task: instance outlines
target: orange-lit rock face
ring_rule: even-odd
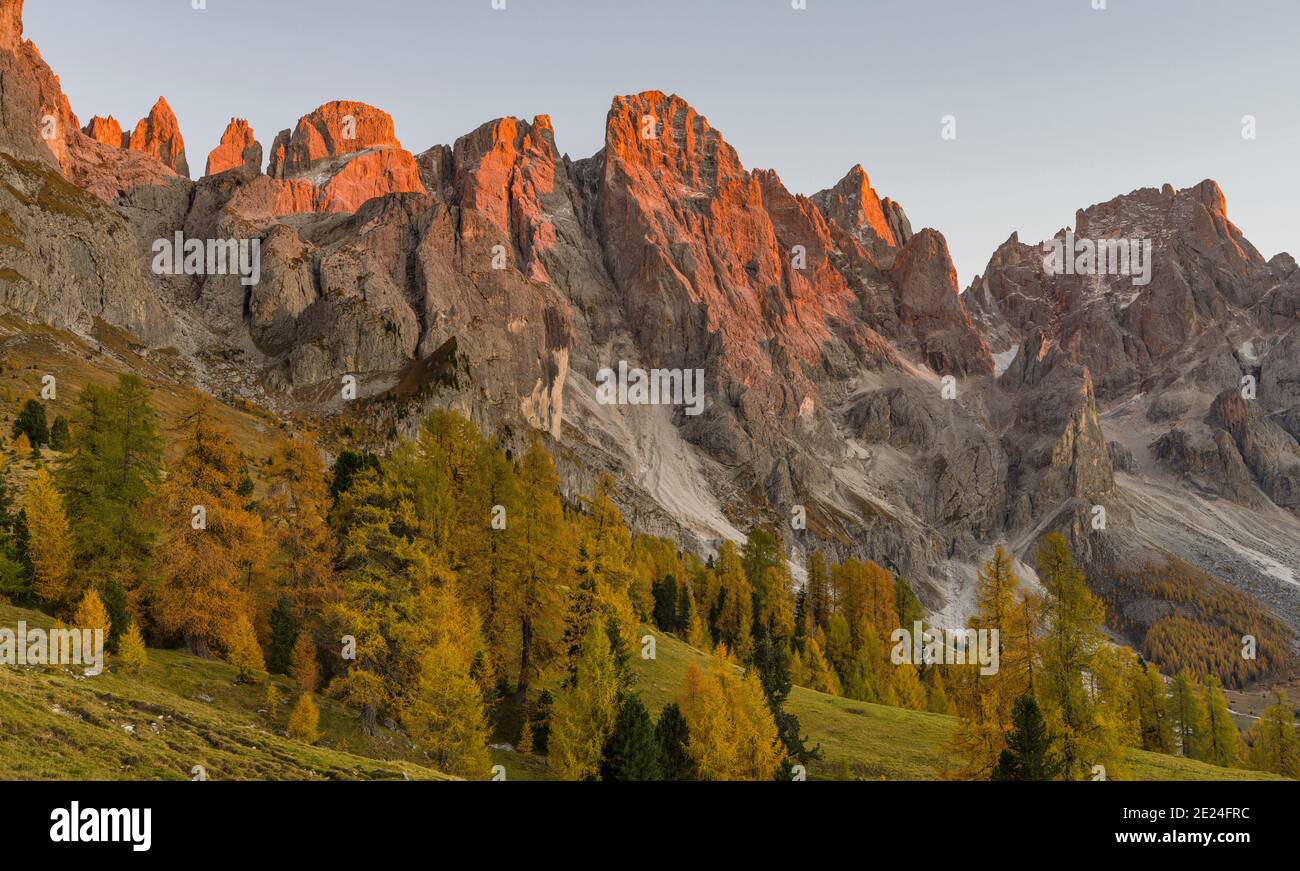
[[[59,82],[32,42],[23,40],[22,0],[0,0],[0,115],[5,119],[0,128],[0,145],[11,153],[58,168],[71,182],[110,202],[123,192],[144,185],[165,184],[176,178],[172,171],[150,157],[123,149],[120,133],[115,141],[106,127],[101,134],[110,141],[107,145],[83,131]]]
[[[522,272],[539,281],[550,280],[539,256],[555,245],[556,233],[541,200],[555,191],[555,164],[557,155],[549,116],[539,116],[530,124],[514,118],[505,118],[490,122],[458,140],[453,147],[454,185],[462,207],[476,209],[512,240],[522,259]]]
[[[287,176],[305,172],[319,161],[373,148],[386,147],[401,147],[395,135],[393,120],[389,114],[367,104],[350,101],[335,101],[323,105],[300,119],[284,150],[282,174]]]
[[[231,119],[222,137],[221,142],[208,156],[205,172],[205,176],[212,176],[234,169],[250,170],[255,174],[260,171],[262,154],[261,146],[254,138],[253,130],[245,119]]]
[[[111,116],[106,117],[94,116],[83,131],[88,136],[104,145],[119,148],[123,146],[123,134],[119,122]]]
[[[265,220],[284,215],[308,213],[317,211],[316,205],[318,189],[306,180],[286,180],[274,179],[267,176],[259,176],[249,183],[239,187],[229,202],[230,211],[248,220]]]
[[[0,49],[13,51],[22,43],[23,29],[22,13],[23,9],[23,0],[5,0],[0,3]]]
[[[303,180],[315,189],[312,197],[313,211],[352,212],[371,199],[393,193],[424,192],[415,158],[396,140],[392,118],[386,112],[365,104],[347,101],[336,101],[324,105],[300,119],[292,134],[281,132],[272,145],[268,174],[276,180]],[[298,205],[302,197],[296,192],[286,199]]]
[[[885,205],[873,189],[867,174],[861,165],[855,165],[844,178],[832,188],[814,195],[813,199],[826,216],[867,244],[874,242],[892,248],[907,240],[898,238],[885,211]]]
[[[332,212],[353,212],[370,199],[395,193],[424,192],[413,155],[399,148],[383,148],[360,153],[348,160],[318,187],[317,210]]]
[[[773,420],[809,416],[824,406],[817,369],[850,360],[898,365],[898,357],[885,339],[943,372],[991,371],[992,364],[957,296],[950,261],[942,269],[914,268],[899,275],[909,279],[908,293],[929,318],[900,316],[899,287],[866,245],[878,245],[892,252],[906,222],[899,208],[886,211],[861,172],[852,191],[842,197],[847,224],[851,202],[854,225],[867,228],[860,234],[835,225],[809,198],[790,194],[773,171],[746,171],[734,149],[691,107],[675,96],[648,92],[615,100],[609,114],[598,206],[605,255],[642,349],[673,349],[672,365],[704,365],[718,380],[720,390],[739,401],[747,426],[763,427]],[[858,202],[870,208],[870,221],[857,214]]]
[[[699,365],[713,353],[732,377],[762,392],[780,383],[771,377],[771,357],[757,352],[765,341],[787,346],[801,359],[813,358],[827,333],[820,318],[799,321],[796,288],[805,278],[789,276],[771,218],[764,208],[762,184],[743,169],[736,153],[700,114],[676,96],[647,92],[614,100],[608,117],[600,205],[604,240],[617,284],[626,291],[631,321],[638,325],[643,348],[680,348],[688,360],[663,362],[674,366]],[[816,305],[844,306],[848,301],[828,288],[827,298]]]
[[[149,154],[183,177],[189,177],[189,167],[186,159],[184,142],[176,117],[171,108],[163,97],[159,97],[148,116],[137,124],[126,143],[129,149]]]

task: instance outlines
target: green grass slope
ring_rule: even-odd
[[[365,736],[353,714],[333,700],[319,696],[321,739],[313,746],[285,737],[284,724],[293,696],[290,682],[273,676],[284,698],[273,724],[265,709],[265,686],[237,685],[234,670],[224,662],[199,658],[177,651],[149,650],[149,665],[138,677],[114,674],[110,657],[106,673],[90,679],[66,669],[0,666],[0,779],[189,779],[194,766],[202,765],[209,779],[450,779],[421,763],[421,756],[399,732],[380,728],[376,736]],[[795,687],[787,704],[814,745],[819,743],[826,758],[809,766],[811,779],[934,779],[949,762],[946,747],[957,721],[952,717],[864,703]],[[658,631],[655,660],[634,659],[638,678],[636,688],[653,714],[678,697],[689,661],[707,667],[710,656]],[[1123,776],[1136,779],[1207,780],[1273,779],[1255,772],[1223,769],[1184,759],[1129,750]],[[507,781],[549,780],[545,759],[497,748],[492,751],[492,763],[504,766]],[[0,626],[14,627],[19,620],[48,628],[53,621],[37,612],[0,605]]]
[[[799,718],[802,730],[812,745],[820,744],[825,758],[808,766],[810,779],[834,779],[847,776],[859,779],[936,779],[952,762],[946,748],[958,721],[954,717],[848,700],[795,686],[785,707]],[[710,657],[667,635],[654,631],[657,640],[655,660],[636,659],[637,689],[654,716],[663,705],[678,698],[688,663],[693,660],[706,668]],[[1127,750],[1123,772],[1115,772],[1116,779],[1165,780],[1236,780],[1279,779],[1272,775],[1234,769],[1224,769],[1191,760],[1135,750]]]
[[[292,699],[290,682],[281,677],[274,678],[285,697],[273,726],[265,710],[265,685],[236,685],[234,670],[224,662],[202,659],[174,651],[150,650],[148,667],[137,677],[113,674],[111,658],[104,673],[89,679],[71,669],[0,666],[0,779],[191,779],[194,766],[203,766],[209,780],[356,779],[445,779],[445,775],[417,763],[418,756],[398,734],[383,730],[374,738],[363,735],[354,717],[335,701],[317,697],[321,710],[321,739],[315,746],[286,738],[283,731]],[[36,612],[0,605],[0,626],[13,627],[22,619],[30,626],[51,626],[50,618]]]

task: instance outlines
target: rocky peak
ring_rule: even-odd
[[[371,199],[393,193],[425,193],[416,159],[396,139],[392,117],[378,108],[354,101],[336,101],[324,104],[301,118],[292,133],[283,130],[273,141],[267,173],[273,181],[284,183],[265,185],[255,198],[275,214],[284,214],[283,209],[329,212],[354,212]]]
[[[245,119],[232,118],[222,135],[221,142],[208,156],[205,172],[205,176],[212,176],[234,169],[243,169],[250,177],[261,173],[262,149],[260,144],[255,140],[253,130]]]
[[[292,130],[286,129],[278,132],[272,144],[267,167],[267,175],[275,179],[280,179],[284,178],[288,149],[292,134]]]
[[[542,200],[555,190],[557,154],[549,115],[536,116],[531,124],[515,118],[503,118],[487,123],[457,140],[451,151],[453,185],[459,205],[478,211],[513,241],[524,273],[537,280],[550,280],[539,256],[555,245],[556,233]]]
[[[1000,381],[973,376],[950,397],[931,374],[988,375],[994,362],[960,295],[945,238],[932,228],[914,234],[900,206],[877,193],[860,165],[814,198],[792,193],[771,170],[747,171],[721,134],[683,100],[654,90],[612,100],[603,152],[576,163],[559,154],[549,118],[501,118],[414,158],[397,141],[391,116],[363,103],[329,102],[274,138],[269,176],[257,174],[256,140],[246,121],[232,120],[205,168],[218,179],[192,184],[175,177],[185,151],[174,116],[162,100],[124,150],[107,117],[80,129],[52,73],[21,35],[20,2],[0,0],[0,65],[0,142],[15,158],[0,154],[0,213],[13,215],[20,247],[0,246],[0,302],[19,316],[88,331],[101,319],[156,347],[240,348],[232,372],[288,404],[333,392],[341,372],[356,372],[369,390],[410,402],[464,405],[485,427],[537,426],[563,442],[569,482],[600,469],[616,469],[633,514],[688,542],[783,518],[791,504],[807,504],[819,527],[790,535],[799,551],[828,548],[878,559],[945,599],[949,580],[999,540],[1027,542],[1044,529],[1065,527],[1099,543],[1083,520],[1101,504],[1122,530],[1127,478],[1147,474],[1141,428],[1097,400],[1129,374],[1145,393],[1171,393],[1165,372],[1141,370],[1167,353],[1171,371],[1207,368],[1193,339],[1215,339],[1221,359],[1185,432],[1188,460],[1202,430],[1220,457],[1231,451],[1245,484],[1300,512],[1300,332],[1294,327],[1300,272],[1287,256],[1264,264],[1230,223],[1218,185],[1142,190],[1078,213],[1077,227],[1095,235],[1154,239],[1157,265],[1150,287],[1043,273],[1041,252],[1012,235],[994,256],[969,303],[1004,327]],[[234,275],[157,277],[142,268],[141,248],[182,226],[189,236],[224,238],[256,232],[263,242],[263,280],[250,290]],[[643,367],[700,368],[705,374],[703,411],[604,407],[593,398],[593,374],[620,360]],[[1261,382],[1258,400],[1225,393],[1207,415],[1210,398],[1239,380],[1233,352]],[[1255,344],[1233,328],[1259,311],[1278,327]],[[1118,482],[1112,468],[1119,443],[1137,455]],[[60,120],[60,139],[41,142],[39,122],[48,113]],[[207,383],[218,383],[205,359],[190,357]],[[506,269],[492,268],[503,243],[511,253]]]
[[[126,144],[127,148],[149,154],[182,177],[189,178],[189,168],[186,158],[184,141],[175,115],[165,98],[160,96],[148,115],[137,123]]]
[[[0,0],[0,145],[11,153],[56,169],[76,185],[110,203],[121,193],[139,186],[164,184],[175,179],[175,173],[146,154],[124,150],[121,136],[106,144],[84,133],[57,78],[32,42],[22,40],[22,3],[18,0]],[[112,140],[110,128],[105,128],[105,138]],[[53,136],[46,135],[52,120]]]
[[[609,112],[597,202],[600,241],[615,284],[623,291],[628,318],[639,346],[674,366],[707,365],[717,376],[716,391],[733,378],[746,407],[738,413],[765,427],[777,417],[792,418],[815,389],[794,360],[816,361],[831,335],[826,325],[826,308],[848,306],[853,295],[843,283],[825,286],[821,296],[801,291],[808,281],[801,271],[787,269],[791,256],[766,209],[761,179],[745,171],[736,153],[706,119],[678,97],[650,91],[614,99]],[[777,361],[763,346],[764,341],[783,347]],[[812,239],[793,238],[789,244],[812,244]]]
[[[273,158],[278,161],[272,174],[278,177],[289,177],[307,172],[318,162],[375,148],[402,147],[396,137],[393,119],[388,113],[367,104],[353,101],[334,101],[322,105],[300,119],[292,134],[284,144],[283,155],[278,155],[273,147]],[[278,136],[275,145],[283,144]]]
[[[0,0],[0,49],[11,51],[16,50],[23,40],[23,0]]]
[[[1074,230],[1064,229],[1053,238],[1071,267],[1058,274],[1045,268],[1046,246],[1022,244],[1015,235],[1000,247],[966,296],[978,323],[1002,347],[1016,344],[1035,329],[1046,329],[1060,346],[1069,350],[1094,373],[1099,393],[1106,399],[1126,395],[1154,373],[1175,377],[1187,367],[1178,355],[1200,348],[1206,337],[1220,336],[1217,354],[1231,356],[1234,347],[1223,339],[1232,334],[1248,337],[1271,319],[1280,323],[1300,299],[1300,285],[1279,284],[1275,271],[1227,218],[1225,195],[1215,182],[1207,180],[1179,191],[1168,185],[1141,189],[1077,211]],[[1114,246],[1122,244],[1124,255],[1116,257]],[[1077,251],[1065,251],[1072,240]]]
[[[812,195],[811,199],[828,219],[879,255],[878,248],[895,248],[907,242],[912,236],[911,226],[900,205],[889,199],[882,200],[876,193],[864,168],[858,163],[835,186]]]
[[[744,183],[745,174],[737,153],[707,121],[680,97],[647,90],[639,94],[614,98],[607,118],[605,148],[606,181],[610,180],[610,172],[633,175],[642,172],[674,182],[672,192],[688,201],[701,199],[730,184]]]
[[[83,129],[83,133],[101,144],[115,148],[120,148],[124,145],[123,134],[120,124],[113,116],[104,117],[96,115]]]
[[[994,370],[992,356],[986,344],[976,331],[959,294],[955,269],[944,236],[936,230],[925,228],[914,236],[899,250],[889,274],[897,289],[900,318],[915,330],[926,364],[941,374],[992,374]]]

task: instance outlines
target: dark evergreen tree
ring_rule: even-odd
[[[66,418],[61,415],[55,418],[50,430],[50,447],[58,451],[66,451],[70,445],[70,435],[68,422]]]
[[[924,621],[925,614],[924,609],[908,581],[900,575],[895,578],[895,605],[902,626],[911,632],[915,621]]]
[[[663,771],[660,746],[650,717],[639,697],[634,694],[628,694],[619,709],[613,730],[605,745],[601,766],[601,779],[609,781],[654,781],[663,779]]]
[[[19,603],[28,603],[31,592],[31,579],[30,566],[27,559],[25,524],[21,512],[13,512],[13,502],[5,477],[0,473],[0,596]],[[22,526],[22,538],[20,539],[20,522]]]
[[[14,423],[12,435],[15,439],[21,434],[25,433],[34,449],[49,443],[50,436],[45,408],[41,402],[35,399],[29,399],[23,407]]]
[[[726,602],[727,591],[725,587],[720,587],[715,600],[708,612],[708,624],[710,635],[713,639],[718,639],[722,637],[719,628],[719,619],[724,609]]]
[[[684,579],[678,585],[678,600],[676,609],[675,624],[682,633],[687,633],[695,613],[693,594],[688,581]]]
[[[532,715],[533,743],[535,755],[544,755],[548,754],[549,738],[549,720],[554,698],[549,690],[543,689],[539,694]]]
[[[77,572],[88,579],[117,579],[128,593],[137,590],[150,574],[156,519],[146,507],[161,482],[164,444],[148,385],[137,375],[123,375],[113,387],[90,384],[82,389],[74,406],[70,439],[56,478],[74,534]]]
[[[761,626],[755,633],[754,665],[757,669],[767,702],[777,728],[779,740],[785,749],[785,757],[777,773],[777,779],[788,780],[792,775],[792,766],[797,763],[805,765],[814,760],[822,758],[820,744],[812,748],[807,747],[807,738],[800,734],[800,723],[796,716],[784,710],[784,704],[792,687],[790,675],[791,654],[787,643],[774,638],[770,626]]]
[[[26,576],[30,579],[33,571],[30,555],[30,535],[27,517],[25,509],[20,509],[15,516],[13,531],[14,544],[17,560],[21,566]]]
[[[101,595],[101,599],[110,619],[110,630],[106,643],[109,651],[117,653],[119,640],[129,629],[132,619],[128,606],[127,591],[118,579],[111,578],[105,582]]]
[[[293,604],[289,596],[281,596],[269,617],[271,632],[271,644],[268,652],[267,667],[272,674],[290,674],[292,666],[292,652],[298,636],[299,626],[293,612]]]
[[[606,619],[606,630],[616,671],[618,691],[621,698],[636,681],[637,677],[632,667],[632,655],[623,637],[619,622],[615,617],[611,616]]]
[[[369,468],[379,472],[380,466],[378,457],[372,453],[344,450],[338,456],[332,468],[332,475],[330,487],[330,492],[332,503],[337,503],[339,496],[349,490],[355,477],[362,471]]]
[[[794,644],[799,650],[803,650],[812,620],[805,589],[800,589],[795,596],[795,629],[793,639]]]
[[[1048,756],[1050,741],[1046,726],[1037,703],[1031,694],[1026,693],[1017,698],[1012,711],[1013,728],[1007,739],[1008,747],[1002,753],[992,776],[994,780],[1011,781],[1034,781],[1051,780],[1054,774]]]
[[[663,780],[688,781],[696,779],[695,767],[687,749],[689,738],[689,727],[677,703],[668,703],[661,711],[655,730],[655,736],[660,748],[660,758]]]
[[[588,629],[597,618],[596,581],[594,573],[590,571],[586,545],[579,544],[578,557],[577,581],[568,597],[562,643],[568,665],[568,673],[563,685],[568,686],[576,683],[578,661]]]
[[[678,625],[677,619],[678,599],[677,583],[673,575],[669,574],[652,584],[653,608],[653,618],[657,627],[663,632],[676,632]]]

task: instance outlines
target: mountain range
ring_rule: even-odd
[[[1150,243],[1148,283],[1129,270],[1046,270],[1045,247],[1011,235],[963,292],[941,231],[914,227],[899,202],[876,191],[861,165],[812,196],[788,191],[774,170],[747,169],[723,135],[682,98],[653,90],[612,99],[601,151],[578,160],[560,152],[549,117],[494,119],[449,144],[409,151],[382,109],[345,99],[316,107],[263,145],[246,121],[234,118],[194,181],[180,123],[164,98],[129,131],[108,114],[83,125],[35,45],[22,37],[22,0],[0,0],[0,309],[112,357],[105,330],[127,334],[131,351],[232,404],[251,403],[286,421],[322,426],[329,445],[380,448],[436,406],[453,406],[518,448],[532,429],[546,434],[568,490],[586,493],[603,472],[615,477],[620,505],[635,527],[704,553],[760,524],[778,528],[796,569],[813,550],[869,558],[909,579],[937,624],[958,625],[967,617],[977,568],[999,544],[1027,561],[1044,533],[1062,530],[1114,612],[1114,629],[1140,642],[1161,620],[1188,616],[1218,631],[1266,635],[1279,669],[1300,627],[1300,269],[1288,253],[1265,259],[1232,222],[1216,182],[1144,188],[1080,210],[1054,239]],[[696,416],[670,404],[608,405],[597,397],[598,375],[620,366],[704,372],[704,410]],[[259,241],[260,276],[156,271],[157,243],[181,239]],[[1178,583],[1139,582],[1172,570]]]

